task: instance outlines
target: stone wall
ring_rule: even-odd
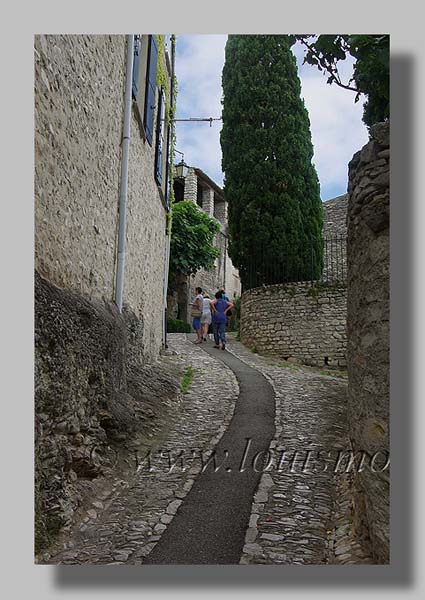
[[[341,236],[345,237],[347,234],[347,222],[348,194],[344,194],[323,203],[324,237],[327,238],[337,236]]]
[[[89,299],[75,292],[57,287],[36,273],[35,280],[35,409],[36,421],[35,444],[35,535],[36,551],[40,551],[51,543],[61,528],[70,525],[74,512],[101,481],[110,478],[117,456],[129,454],[129,444],[137,435],[139,440],[147,439],[157,431],[157,421],[178,392],[178,380],[164,362],[148,365],[141,363],[140,345],[144,343],[142,324],[133,312],[126,309],[120,316],[114,303]]]
[[[35,40],[35,262],[37,270],[45,277],[64,288],[70,288],[91,298],[113,299],[114,293],[117,244],[120,170],[124,101],[126,47],[126,35],[36,35]],[[153,359],[158,356],[161,343],[162,324],[166,213],[154,176],[154,160],[155,144],[151,147],[143,138],[134,110],[131,125],[124,302],[143,320],[143,336],[141,348],[146,358]]]
[[[255,346],[256,350],[263,354],[273,354],[287,360],[295,360],[308,365],[339,367],[346,367],[346,286],[327,286],[299,283],[288,285],[274,285],[263,288],[257,288],[243,293],[241,304],[241,340],[244,345],[251,348]]]
[[[376,125],[372,130],[372,139],[361,151],[355,154],[349,166],[348,245],[348,306],[347,323],[348,345],[347,352],[349,383],[348,389],[350,432],[353,446],[356,451],[366,451],[370,456],[379,451],[388,452],[389,448],[389,123]],[[389,560],[389,485],[388,470],[384,474],[372,473],[367,469],[356,476],[356,497],[355,506],[356,526],[360,532],[370,536],[375,561],[386,564]]]

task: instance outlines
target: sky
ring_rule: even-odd
[[[304,102],[309,113],[314,151],[313,161],[316,167],[321,187],[321,198],[325,201],[347,192],[348,163],[352,157],[368,140],[367,130],[362,121],[362,100],[354,104],[355,93],[326,83],[326,77],[316,68],[309,65],[302,65],[303,51],[301,46],[296,45],[292,49],[296,55]],[[176,51],[176,74],[178,82],[177,111],[176,118],[205,117],[220,117],[222,109],[221,101],[222,95],[221,79],[227,35],[200,34],[177,36]],[[180,123],[176,123],[177,150],[184,153],[185,163],[201,169],[217,183],[223,186],[223,174],[221,168],[221,152],[219,136],[222,125],[221,120],[211,123]],[[352,62],[347,58],[339,69],[343,80],[348,80],[352,70]],[[182,156],[176,153],[177,162]]]

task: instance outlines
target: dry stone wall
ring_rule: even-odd
[[[389,175],[389,122],[372,127],[372,139],[361,151],[355,154],[349,166],[348,245],[348,310],[347,321],[348,343],[347,353],[349,382],[349,414],[351,439],[355,451],[364,452],[371,456],[378,452],[387,453],[389,449]],[[388,469],[383,473],[372,473],[367,469],[356,476],[356,498],[355,507],[356,525],[360,532],[370,536],[375,561],[385,563],[389,561],[389,484]]]
[[[114,294],[117,243],[120,170],[124,101],[126,45],[126,35],[36,35],[35,40],[35,263],[39,273],[61,287],[72,289],[90,298],[113,300]],[[133,110],[131,128],[124,301],[143,321],[143,338],[141,348],[146,358],[157,358],[162,340],[162,293],[164,277],[166,212],[154,177],[154,146],[150,146],[143,138],[136,116]]]
[[[325,238],[328,238],[336,236],[341,236],[345,237],[347,234],[347,222],[348,194],[344,194],[323,203],[323,225]]]
[[[309,365],[346,367],[346,306],[347,298],[345,281],[340,278],[346,271],[346,246],[345,242],[348,195],[343,195],[323,203],[324,221],[324,237],[330,240],[325,249],[324,279],[328,285],[318,282],[313,285],[304,283],[275,285],[254,289],[243,293],[241,304],[241,341],[249,347],[255,347],[260,353],[272,353],[288,359],[292,358]]]
[[[308,365],[338,367],[346,367],[346,287],[312,285],[302,283],[289,285],[274,285],[264,288],[257,288],[243,293],[241,305],[241,340],[243,344],[263,354],[273,354],[287,360],[296,360]]]
[[[126,309],[120,316],[114,303],[89,299],[75,292],[59,288],[36,273],[35,280],[35,540],[37,552],[48,546],[62,527],[68,526],[71,522],[74,512],[102,480],[109,478],[118,456],[130,453],[128,445],[136,436],[146,439],[157,431],[156,422],[178,392],[178,380],[165,364],[145,365],[140,360],[140,346],[143,342],[142,324],[133,312]]]

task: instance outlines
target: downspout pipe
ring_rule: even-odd
[[[126,224],[126,211],[128,187],[128,173],[131,117],[132,93],[132,82],[134,51],[134,34],[132,35],[127,35],[127,57],[124,106],[124,120],[122,144],[121,174],[120,191],[119,216],[118,250],[117,261],[115,296],[115,301],[120,313],[122,312],[124,280],[125,260]]]
[[[167,348],[167,299],[169,272],[170,258],[171,232],[171,224],[169,224],[166,233],[166,242],[165,265],[163,299],[163,342],[164,348]],[[169,179],[167,182],[168,188],[168,198],[171,198],[171,190],[173,185],[173,181],[171,176],[173,172],[173,166],[170,162],[173,158],[170,152],[170,146],[172,146],[172,141],[174,137],[175,126],[174,119],[170,124],[170,136],[167,151],[167,168],[169,175]],[[175,102],[174,95],[175,62],[175,37],[173,34],[173,40],[171,44],[171,73],[170,96],[170,104],[173,108]],[[169,204],[169,212],[173,208]]]

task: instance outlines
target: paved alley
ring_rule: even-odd
[[[135,463],[133,478],[115,482],[112,493],[96,499],[84,517],[61,542],[63,546],[45,560],[51,564],[249,564],[338,564],[368,562],[367,552],[353,537],[350,515],[349,476],[333,472],[330,462],[325,470],[323,459],[315,473],[306,463],[306,451],[311,459],[326,451],[331,462],[337,449],[348,450],[345,408],[346,381],[340,378],[309,369],[258,356],[231,339],[226,352],[214,349],[212,341],[198,347],[185,334],[170,334],[169,351],[174,357],[193,369],[193,380],[186,393],[181,394],[178,410],[149,454]]]

